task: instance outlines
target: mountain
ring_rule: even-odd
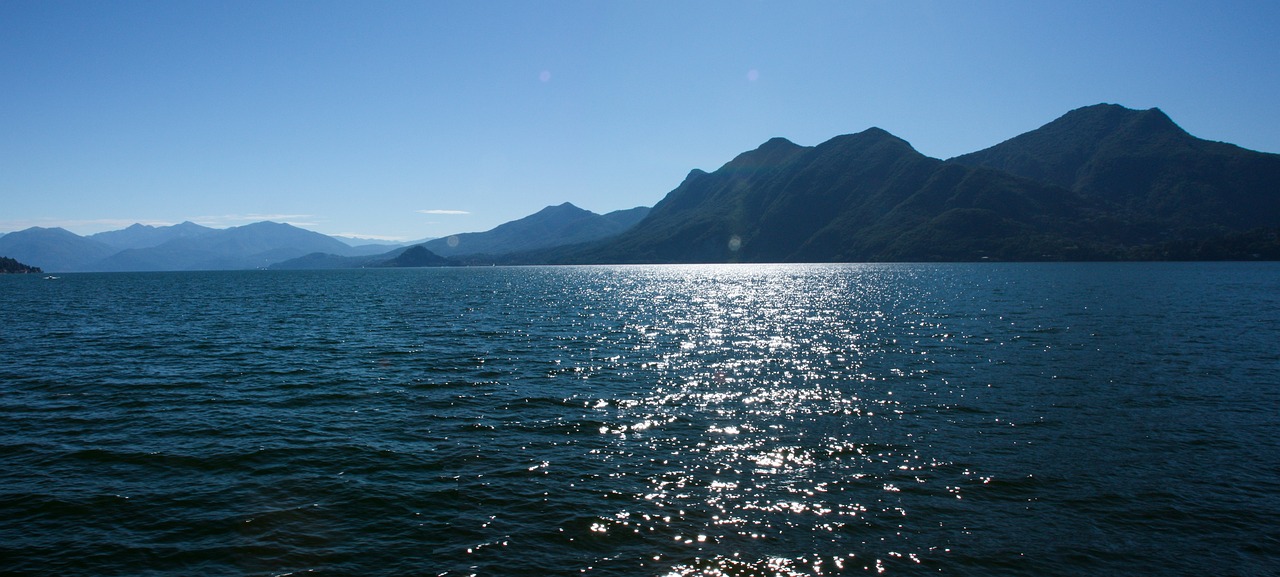
[[[346,256],[317,252],[280,262],[267,267],[273,270],[308,270],[370,268],[392,268],[454,266],[461,264],[452,259],[441,257],[420,244],[408,247],[400,247],[378,255]]]
[[[343,236],[333,235],[334,238],[352,247],[379,246],[385,247],[408,246],[425,242],[431,238],[408,242],[349,236]]]
[[[454,257],[472,257],[471,262],[493,262],[492,256],[585,243],[614,236],[636,225],[650,212],[649,207],[638,207],[600,215],[567,202],[554,206],[549,206],[532,215],[505,223],[485,232],[465,233],[437,239],[372,255],[314,253],[274,264],[269,268],[285,270],[412,266],[446,266],[459,264]]]
[[[646,217],[652,208],[642,206],[634,208],[614,211],[601,215],[602,219],[612,224],[615,229],[619,232],[624,231],[636,225]]]
[[[0,237],[0,253],[23,262],[38,267],[47,272],[68,272],[81,270],[93,263],[114,253],[115,249],[103,243],[82,237],[61,228],[51,228],[34,227],[10,233]]]
[[[445,257],[478,254],[500,254],[580,243],[606,238],[623,232],[644,218],[649,209],[644,207],[612,212],[604,215],[585,210],[567,202],[556,206],[549,206],[532,215],[500,225],[488,231],[455,235],[426,242],[424,246],[434,253]]]
[[[1097,205],[1115,227],[1129,229],[1121,235],[1130,243],[1156,242],[1189,237],[1198,238],[1276,226],[1280,212],[1280,155],[1256,152],[1225,143],[1203,140],[1188,134],[1159,109],[1133,110],[1110,103],[1078,108],[1037,129],[978,152],[952,158],[953,163],[987,167],[1069,189]]]
[[[248,225],[212,231],[199,236],[176,238],[154,247],[123,250],[88,266],[85,270],[104,271],[214,270],[247,269],[265,267],[274,263],[316,252],[343,254],[350,248],[345,244],[331,237],[285,224],[270,222],[261,222]]]
[[[1080,247],[1072,232],[1061,224],[1062,217],[1076,215],[1082,208],[1068,191],[993,170],[949,163],[917,153],[906,141],[874,127],[858,134],[839,136],[814,147],[802,147],[781,138],[772,139],[755,150],[743,153],[711,174],[695,169],[636,226],[610,240],[550,255],[553,262],[812,262],[886,260],[951,260],[990,257],[1027,259],[1062,258]]]
[[[380,262],[373,266],[386,267],[427,267],[450,266],[455,264],[452,260],[439,256],[422,245],[415,245],[404,250],[394,257],[388,260]]]
[[[750,262],[1056,260],[1280,259],[1280,156],[1199,139],[1182,130],[1158,109],[1141,111],[1105,104],[1077,109],[1041,128],[991,148],[945,161],[922,155],[904,141],[878,128],[834,138],[815,147],[802,147],[778,137],[740,155],[712,173],[695,169],[651,211],[645,219],[619,236],[593,243],[517,254],[498,261],[507,263]]]
[[[175,270],[259,268],[333,268],[435,265],[442,257],[471,264],[1049,260],[1280,259],[1280,156],[1192,137],[1159,109],[1133,110],[1118,105],[1102,104],[1075,109],[1039,128],[986,149],[944,161],[921,154],[907,142],[879,128],[836,137],[811,148],[777,137],[709,172],[695,169],[656,205],[600,215],[565,202],[484,232],[462,234],[390,250],[381,246],[351,247],[330,237],[278,223],[260,223],[221,231],[189,224],[160,228],[138,225],[88,240],[61,229],[30,229],[0,236],[0,252],[49,270]],[[98,238],[128,248],[119,252]]]
[[[187,221],[177,225],[160,227],[138,224],[134,224],[125,229],[94,234],[86,237],[121,250],[133,248],[147,248],[157,246],[174,239],[197,237],[216,230]]]

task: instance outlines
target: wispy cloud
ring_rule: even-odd
[[[471,213],[469,211],[441,209],[426,209],[422,210],[417,210],[418,213],[436,215],[467,215]]]

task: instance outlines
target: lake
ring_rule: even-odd
[[[1280,573],[1280,264],[1273,263],[952,264],[611,266],[84,274],[0,276],[0,573],[23,575],[909,575],[1255,575]]]

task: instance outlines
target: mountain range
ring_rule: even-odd
[[[415,246],[441,258],[425,260],[419,251],[417,258],[405,257],[407,249],[403,247],[379,254],[356,257],[329,253],[315,253],[272,265],[276,269],[350,268],[389,266],[442,266],[477,262],[486,264],[510,254],[591,242],[615,236],[630,228],[645,217],[649,211],[648,206],[610,212],[602,215],[566,203],[554,206],[549,206],[529,216],[503,224],[486,232],[466,233],[435,239]]]
[[[579,263],[939,261],[1010,260],[1079,260],[1280,259],[1280,156],[1199,139],[1183,131],[1159,109],[1133,110],[1111,103],[1078,108],[1042,127],[992,147],[945,161],[920,154],[903,140],[877,128],[835,138],[813,147],[802,147],[778,137],[740,155],[712,173],[694,170],[634,228],[603,242],[521,255],[528,262]]]
[[[483,253],[497,255],[535,248],[546,248],[601,239],[628,229],[648,212],[647,206],[600,215],[565,203],[481,233],[468,233],[410,246],[390,247],[381,243],[353,246],[335,238],[282,223],[264,222],[218,230],[189,222],[171,226],[132,225],[127,228],[82,237],[60,228],[35,227],[0,236],[0,256],[12,255],[24,262],[37,262],[49,272],[88,272],[251,269],[271,267],[285,269],[432,266],[460,264],[435,254],[428,246],[452,256]]]
[[[811,148],[778,137],[739,155],[712,173],[696,169],[651,209],[643,207],[601,215],[564,203],[484,232],[466,233],[390,250],[386,245],[351,246],[328,236],[284,224],[266,222],[220,230],[189,223],[166,227],[140,225],[83,238],[62,229],[33,228],[0,236],[0,254],[53,271],[195,270],[258,268],[330,268],[467,264],[1065,260],[1280,259],[1280,156],[1200,139],[1185,132],[1159,109],[1133,110],[1110,103],[1078,108],[1037,129],[979,151],[944,160],[924,156],[905,141],[879,128],[836,137]]]

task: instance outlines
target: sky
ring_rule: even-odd
[[[838,135],[882,127],[931,157],[948,158],[987,147],[1040,126],[1075,108],[1108,101],[1137,109],[1159,107],[1192,135],[1280,154],[1280,2],[1186,1],[816,1],[470,1],[347,2],[254,0],[120,1],[1,0],[0,5],[0,232],[55,225],[85,235],[135,224],[167,225],[188,221],[219,228],[272,219],[328,234],[406,241],[483,230],[566,201],[599,213],[657,203],[695,168],[711,171],[776,135],[810,147]]]

